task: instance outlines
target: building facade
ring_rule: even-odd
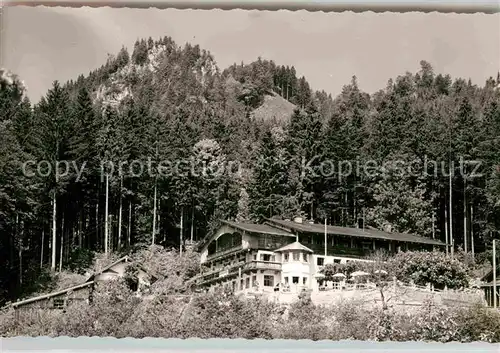
[[[226,286],[236,291],[271,291],[279,285],[294,291],[309,289],[314,291],[319,289],[318,274],[325,265],[336,263],[344,264],[350,261],[368,261],[367,257],[373,252],[383,248],[390,253],[407,250],[432,250],[446,245],[440,241],[409,234],[391,233],[377,230],[341,227],[316,224],[298,219],[292,220],[267,219],[263,224],[244,223],[225,221],[219,230],[206,239],[200,244],[202,272],[195,280],[200,288],[212,289],[218,286]]]

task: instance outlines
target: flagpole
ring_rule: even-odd
[[[324,248],[324,254],[326,258],[327,254],[327,218],[325,218],[324,229],[324,239],[325,243]]]
[[[496,272],[496,241],[497,240],[493,239],[493,300],[494,306],[493,306],[496,310],[497,306],[497,291]]]

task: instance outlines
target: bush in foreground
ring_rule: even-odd
[[[7,311],[0,314],[0,335],[5,336],[25,335],[34,336],[42,335],[55,336],[90,336],[141,337],[184,338],[190,337],[209,338],[240,338],[336,340],[348,339],[367,340],[462,342],[481,341],[496,343],[500,342],[500,313],[484,307],[454,308],[437,307],[429,303],[412,312],[404,312],[393,310],[367,309],[355,301],[347,301],[331,307],[316,306],[305,298],[288,307],[282,307],[262,299],[248,299],[222,292],[180,296],[158,295],[152,299],[142,300],[130,294],[123,283],[117,282],[112,286],[98,288],[93,305],[80,303],[67,308],[66,312],[55,310],[25,310],[16,318],[13,311]]]

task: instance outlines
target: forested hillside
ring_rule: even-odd
[[[305,77],[298,78],[294,68],[260,58],[251,64],[236,64],[221,71],[210,53],[190,44],[180,47],[168,37],[155,42],[151,39],[137,41],[131,54],[124,48],[97,70],[66,83],[55,83],[40,102],[29,102],[19,79],[2,70],[0,93],[0,268],[0,303],[33,290],[46,269],[57,270],[71,266],[92,251],[106,252],[125,251],[153,243],[178,248],[181,241],[202,239],[216,227],[220,219],[255,220],[273,216],[292,217],[300,214],[316,221],[345,226],[368,226],[440,239],[478,254],[488,249],[500,226],[500,75],[478,86],[465,79],[437,73],[423,60],[419,71],[388,79],[387,86],[372,96],[361,91],[354,76],[337,97],[312,90]],[[412,165],[413,173],[400,173],[399,164]],[[465,166],[461,161],[480,161]],[[54,172],[59,161],[59,173]]]

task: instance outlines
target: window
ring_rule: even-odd
[[[254,274],[252,277],[252,286],[256,286],[257,278],[256,274],[255,276]]]
[[[268,275],[264,275],[264,286],[269,287],[274,287],[274,276]]]
[[[240,284],[240,290],[244,288],[244,281],[245,280],[241,279]]]
[[[287,253],[285,253],[284,256],[284,262],[288,262],[289,258],[289,254]]]
[[[245,281],[245,287],[248,289],[250,286],[250,279],[248,276]]]
[[[288,284],[289,282],[289,277],[285,277],[284,280],[285,284]]]
[[[303,277],[303,285],[307,285],[307,277]]]
[[[299,277],[292,277],[292,283],[294,284],[298,284],[299,282]]]
[[[334,259],[334,263],[339,264],[340,264],[341,260],[340,262],[340,259]]]
[[[303,260],[304,262],[308,262],[308,255],[309,254],[305,253],[303,255]]]
[[[60,309],[64,308],[64,299],[62,298],[54,298],[53,301],[53,305],[54,309]]]
[[[294,252],[293,255],[293,260],[296,261],[300,261],[300,253],[296,252]]]
[[[260,258],[262,262],[263,261],[271,261],[271,255],[267,254],[261,254]]]
[[[317,265],[320,266],[324,266],[324,261],[325,259],[321,257],[318,257],[317,260]]]
[[[254,253],[253,258],[254,261],[257,260],[257,255],[255,254]]]

